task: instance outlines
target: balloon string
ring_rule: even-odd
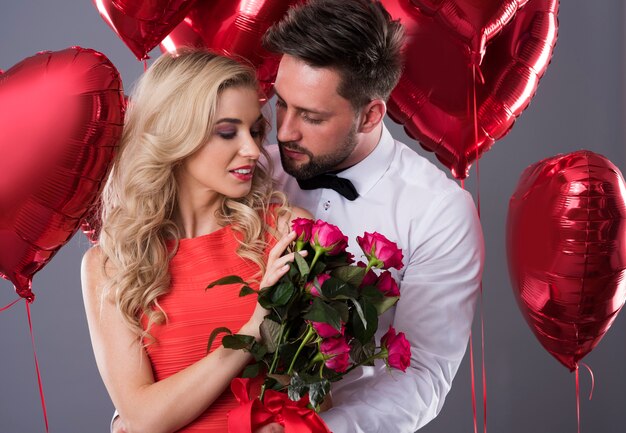
[[[591,380],[591,388],[589,396],[589,400],[593,399],[592,398],[593,392],[595,385],[595,380],[593,372],[589,366],[585,363],[583,362],[579,362],[585,367],[586,367],[590,374]]]
[[[474,143],[476,143],[476,180],[477,210],[479,221],[481,217],[480,190],[480,176],[479,163],[478,140],[477,98],[476,91],[476,72],[477,70],[484,85],[484,78],[478,66],[474,64],[473,71],[473,78],[472,82],[473,94],[473,110],[474,132]],[[486,378],[485,355],[485,343],[484,320],[483,289],[483,284],[481,279],[480,286],[480,309],[481,331],[481,354],[483,403],[483,429],[484,433],[487,433],[487,395]]]
[[[144,71],[145,73],[148,69],[148,66],[147,59],[144,59],[143,62],[144,67]]]
[[[33,351],[38,383],[41,402],[45,424],[46,429],[46,433],[49,433],[49,429],[47,413],[42,383],[39,365],[35,347],[35,343],[31,318],[30,307],[30,302],[26,302],[26,307],[30,332],[31,340]]]
[[[472,331],[470,331],[469,343],[470,359],[471,381],[472,406],[473,412],[473,419],[474,433],[477,433],[477,418],[476,401],[475,378],[474,358],[473,353],[473,344]]]
[[[580,414],[579,383],[579,372],[578,365],[576,365],[575,375],[576,393],[576,404],[577,426],[577,432],[580,433]]]
[[[9,304],[1,308],[0,307],[0,312],[4,311],[9,309],[18,302],[24,298],[18,298]]]

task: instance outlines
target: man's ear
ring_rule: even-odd
[[[384,100],[380,99],[374,99],[362,108],[361,113],[361,120],[359,126],[358,132],[363,133],[368,133],[375,129],[383,119],[386,112],[386,104]]]

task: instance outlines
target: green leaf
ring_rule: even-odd
[[[281,307],[287,304],[295,292],[295,287],[291,281],[282,279],[276,284],[259,290],[258,302],[266,309],[272,309],[275,307]]]
[[[331,277],[325,281],[321,288],[321,292],[324,297],[332,300],[339,299],[346,299],[355,298],[358,294],[357,289],[353,287],[341,280],[333,277]]]
[[[344,266],[334,269],[331,273],[331,275],[355,287],[359,287],[365,275],[365,269],[357,266]]]
[[[239,298],[240,297],[246,296],[252,294],[257,294],[257,291],[253,289],[247,285],[244,285],[241,289],[239,294]]]
[[[305,395],[309,389],[309,388],[303,379],[295,372],[291,379],[290,383],[287,389],[288,393],[288,397],[293,401],[297,401]]]
[[[210,353],[211,347],[215,339],[218,335],[222,333],[226,333],[230,335],[233,334],[231,330],[225,327],[218,327],[220,328],[215,328],[212,332],[209,338],[207,346],[207,354]]]
[[[336,310],[340,315],[341,321],[345,323],[347,323],[349,319],[349,308],[345,301],[335,301],[330,304],[332,308]]]
[[[391,297],[383,296],[382,300],[378,302],[374,303],[375,306],[377,310],[377,314],[380,316],[381,315],[390,308],[394,305],[396,304],[399,299],[399,297]]]
[[[209,289],[215,286],[222,285],[226,285],[238,283],[245,284],[247,284],[242,278],[236,275],[231,275],[219,279],[209,284],[205,289]]]
[[[268,353],[266,346],[255,341],[253,341],[253,342],[250,349],[249,350],[252,355],[257,362],[262,360],[264,356]]]
[[[363,287],[360,291],[361,297],[366,299],[370,302],[374,303],[381,302],[384,296],[379,289],[374,286],[371,285]]]
[[[250,364],[243,369],[242,376],[244,378],[252,378],[257,377],[260,371],[260,367],[259,363],[253,363],[255,364]]]
[[[310,309],[303,317],[306,320],[317,322],[327,323],[337,330],[341,330],[341,318],[340,313],[333,308],[318,297],[314,297],[312,305]]]
[[[324,270],[326,266],[324,262],[322,260],[318,260],[314,266],[311,270],[309,274],[312,275],[317,275],[321,274]]]
[[[280,337],[281,325],[265,316],[265,318],[260,327],[260,331],[262,339],[267,348],[268,353],[274,353],[277,347]]]
[[[271,297],[272,306],[282,306],[286,305],[295,292],[295,286],[290,281],[279,284],[272,292]]]
[[[355,308],[357,304],[361,307],[356,309],[358,313],[359,309],[364,317],[364,321],[360,314],[352,314],[351,323],[353,335],[363,344],[366,344],[374,335],[378,326],[378,316],[376,308],[370,303],[364,300],[355,303]]]
[[[375,354],[376,346],[375,339],[373,336],[367,344],[362,344],[357,338],[353,339],[350,343],[351,350],[350,351],[350,356],[355,363],[357,364],[373,366],[374,364],[374,359],[368,362],[364,362]]]
[[[330,392],[330,388],[331,384],[327,379],[323,379],[309,384],[309,399],[312,406],[317,410],[319,406],[323,401],[326,395]]]
[[[222,345],[226,348],[231,349],[245,349],[250,350],[250,349],[255,341],[254,337],[246,335],[240,334],[234,334],[223,337],[222,341]]]
[[[301,275],[305,276],[309,274],[310,270],[309,266],[303,257],[299,253],[295,253],[294,256],[295,262],[298,268]]]
[[[351,297],[351,300],[358,314],[358,315],[362,322],[364,329],[368,328],[367,327],[367,321],[360,303],[355,299]]]

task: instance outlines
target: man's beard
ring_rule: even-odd
[[[335,152],[325,155],[315,156],[308,150],[300,146],[295,142],[284,142],[278,141],[282,167],[284,171],[297,179],[308,179],[320,174],[335,170],[337,166],[343,162],[348,158],[355,148],[357,143],[356,134],[356,125],[354,125],[344,140],[338,146]],[[299,165],[289,158],[284,154],[283,147],[305,154],[309,157],[309,162]]]

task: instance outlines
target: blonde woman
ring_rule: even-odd
[[[246,352],[224,349],[217,340],[208,356],[206,346],[212,330],[220,326],[259,338],[259,326],[266,312],[256,302],[255,296],[239,298],[237,285],[215,287],[205,292],[208,283],[226,275],[236,274],[263,287],[273,284],[286,272],[293,255],[283,253],[295,236],[289,232],[289,219],[308,215],[304,210],[286,208],[283,195],[273,191],[269,171],[258,162],[267,121],[261,116],[255,72],[239,62],[204,51],[192,50],[173,56],[165,54],[143,75],[130,100],[121,149],[103,195],[102,229],[99,244],[84,255],[82,270],[83,293],[93,348],[100,373],[127,432],[226,432],[227,414],[236,404],[227,386],[252,359]],[[282,432],[281,425],[266,425],[260,432]]]

